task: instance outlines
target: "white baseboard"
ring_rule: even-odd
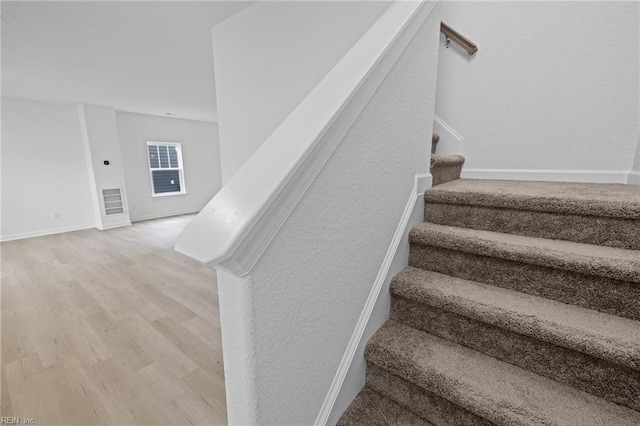
[[[528,170],[506,169],[467,169],[463,168],[461,178],[481,179],[516,180],[545,181],[578,182],[609,183],[626,183],[629,176],[629,171],[595,170]]]
[[[91,228],[95,228],[95,224],[89,224],[77,225],[66,227],[56,228],[45,230],[36,231],[0,236],[0,242],[4,242],[22,239],[45,236],[50,235],[69,232],[87,229]]]
[[[22,233],[7,235],[2,235],[0,238],[0,242],[10,241],[56,234],[81,230],[85,229],[96,228],[100,230],[106,230],[120,227],[129,226],[134,222],[188,214],[198,213],[201,209],[189,209],[187,210],[179,211],[145,216],[133,218],[129,221],[125,221],[107,225],[100,227],[93,224],[88,224],[37,231]]]
[[[409,253],[408,234],[411,229],[423,221],[424,201],[424,192],[432,186],[432,178],[431,173],[416,175],[414,186],[380,269],[340,364],[315,422],[316,425],[335,425],[339,418],[364,385],[365,371],[364,349],[367,342],[389,317],[390,302],[389,285],[392,278],[407,266]]]
[[[128,220],[126,221],[116,223],[101,225],[96,228],[102,231],[121,227],[130,226],[132,222]]]
[[[190,209],[178,211],[149,215],[135,217],[131,217],[131,222],[138,222],[142,221],[162,218],[183,215],[190,214],[199,213],[202,208],[196,209]]]
[[[436,153],[439,154],[449,155],[450,154],[463,155],[463,142],[464,138],[449,125],[446,123],[438,116],[434,114],[433,133],[437,133],[440,138],[437,144],[437,149]]]
[[[627,184],[638,185],[640,185],[640,171],[630,171],[628,175],[627,180]]]

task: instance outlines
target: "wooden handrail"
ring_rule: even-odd
[[[446,36],[447,44],[450,39],[467,51],[470,56],[477,52],[478,48],[476,44],[446,24],[442,22],[441,23],[440,31]]]

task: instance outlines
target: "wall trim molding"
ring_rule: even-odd
[[[121,227],[129,226],[132,224],[131,221],[127,220],[127,221],[112,223],[108,224],[104,224],[100,226],[96,226],[96,228],[102,231]]]
[[[408,263],[408,252],[402,259],[398,259],[398,253],[401,242],[407,238],[409,230],[416,226],[414,210],[417,204],[424,206],[424,192],[432,187],[432,175],[428,173],[414,175],[414,185],[380,268],[356,325],[318,415],[314,425],[327,425],[331,417],[335,417],[342,414],[334,412],[343,384],[347,381],[353,361],[358,353],[363,350],[370,336],[364,335],[381,293],[382,289],[387,287],[391,280]],[[379,315],[385,315],[384,321],[388,320],[389,312],[388,308],[385,304],[384,312]],[[392,264],[401,264],[400,270],[396,271],[397,267],[392,269]],[[350,403],[352,398],[347,395],[348,401],[344,401],[344,405]],[[423,216],[420,212],[419,222]]]
[[[158,219],[176,216],[191,214],[195,214],[202,210],[199,208],[197,209],[188,209],[184,210],[165,213],[148,215],[135,217],[131,217],[131,221],[132,223],[144,221],[149,220]]]
[[[434,121],[438,122],[442,127],[454,137],[460,141],[464,140],[464,138],[441,118],[436,114],[434,114]]]
[[[175,249],[179,252],[214,267],[226,270],[240,277],[247,275],[252,269],[376,91],[416,33],[436,6],[436,2],[395,2],[258,149],[187,227],[179,237]]]
[[[640,171],[630,171],[627,178],[627,182],[626,183],[634,185],[640,185]]]
[[[627,180],[630,175],[629,171],[601,170],[586,170],[542,169],[538,170],[516,169],[467,169],[463,168],[461,177],[475,179],[489,179],[547,181],[578,182],[611,183],[627,183]]]
[[[134,218],[129,221],[110,224],[101,228],[92,223],[90,224],[81,225],[57,228],[45,230],[14,234],[0,237],[0,242],[6,242],[16,240],[43,236],[94,228],[101,230],[106,230],[120,227],[129,226],[133,223],[148,220],[198,213],[202,209],[188,209],[188,210],[152,215]]]
[[[440,137],[437,147],[437,154],[453,154],[462,155],[464,151],[464,147],[463,143],[464,139],[462,135],[461,135],[441,118],[437,114],[433,114],[433,132],[438,134]]]
[[[28,232],[8,235],[0,237],[0,242],[5,242],[29,238],[38,237],[57,234],[87,229],[94,228],[96,227],[94,223],[88,223],[90,224],[76,225],[72,226],[49,229],[45,230]]]

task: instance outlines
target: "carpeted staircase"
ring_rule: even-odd
[[[627,185],[458,179],[464,159],[460,156],[434,156],[431,170],[438,185],[425,194],[425,222],[411,231],[409,266],[395,277],[391,285],[392,301],[389,321],[373,336],[366,348],[367,372],[366,385],[344,414],[338,425],[577,425],[640,425],[640,187]]]

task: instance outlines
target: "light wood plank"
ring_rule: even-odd
[[[217,291],[214,270],[176,253],[173,248],[176,238],[193,216],[188,215],[136,223],[129,227],[103,231],[93,229],[2,243],[2,313],[1,317],[2,357],[1,416],[33,417],[38,424],[83,425],[226,425],[226,407]]]

